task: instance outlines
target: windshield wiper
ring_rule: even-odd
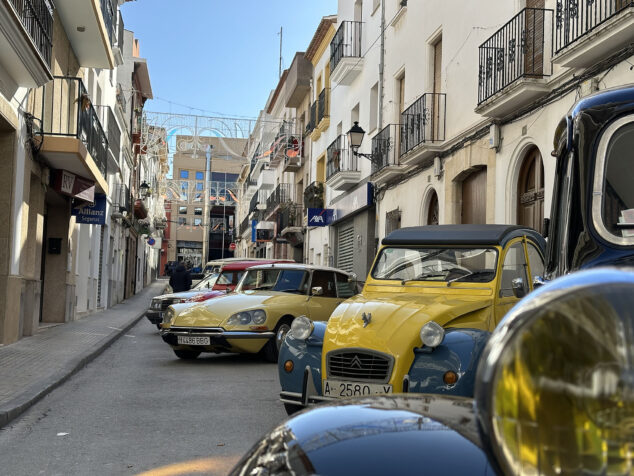
[[[462,275],[447,281],[447,288],[453,282],[458,281],[465,278],[470,277],[482,275],[492,274],[493,272],[492,271],[482,270],[477,270],[479,271],[474,271],[470,272],[467,274]]]
[[[425,279],[426,278],[443,277],[447,275],[447,273],[442,272],[444,273],[428,273],[422,274],[414,278],[409,279],[405,279],[401,281],[401,285],[403,285],[406,283],[414,281],[421,281]]]

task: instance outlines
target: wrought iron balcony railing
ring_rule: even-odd
[[[121,145],[121,131],[116,121],[112,108],[108,106],[96,106],[98,113],[99,113],[101,122],[107,132],[108,144],[111,152],[118,162],[120,157]]]
[[[335,69],[343,57],[348,57],[361,58],[362,22],[354,21],[343,21],[330,44],[331,57],[330,55],[330,69],[332,73]]]
[[[351,153],[348,144],[347,135],[343,134],[337,137],[327,148],[327,181],[336,174],[340,172],[358,171],[358,160],[357,156]]]
[[[557,0],[556,9],[555,54],[580,39],[605,22],[629,7],[634,7],[634,0]]]
[[[121,183],[115,187],[115,192],[113,196],[113,208],[120,213],[127,212],[130,214],[132,213],[131,198],[130,188],[126,185]]]
[[[399,156],[400,158],[400,136],[403,130],[401,124],[390,124],[373,137],[372,142],[372,172],[373,174],[389,166],[400,165]]]
[[[48,67],[50,67],[51,63],[52,44],[53,34],[53,6],[46,0],[9,0],[21,21],[21,22]]]
[[[108,35],[109,40],[112,47],[115,43],[115,22],[117,11],[115,3],[111,0],[101,0],[101,8],[102,14]]]
[[[445,137],[446,111],[446,95],[443,93],[427,93],[418,98],[411,106],[401,113],[401,123],[403,128],[400,154],[403,155],[422,143],[443,141]]]
[[[525,8],[479,47],[479,78],[478,105],[519,79],[524,78],[541,78],[552,74],[552,67],[551,63],[552,51],[551,36],[553,11],[545,9]]]
[[[277,216],[277,227],[278,235],[281,234],[281,231],[288,227],[302,227],[303,215],[302,205],[298,205],[293,203],[289,203],[281,209]]]
[[[41,95],[42,105],[41,115],[43,132],[45,135],[75,137],[82,141],[105,179],[107,167],[108,140],[91,100],[85,88],[81,78],[56,76],[52,81],[43,86]]]
[[[274,211],[276,207],[284,203],[290,202],[301,205],[301,196],[298,192],[298,185],[286,183],[283,183],[278,185],[267,199],[266,206],[267,213]]]
[[[304,204],[306,208],[324,208],[324,190],[325,188],[323,182],[314,181],[305,188],[303,195]]]
[[[240,235],[244,234],[247,230],[251,228],[251,221],[248,215],[241,221],[240,226],[238,231],[238,235]]]
[[[330,113],[330,88],[324,88],[319,95],[318,100],[318,111],[317,124],[319,124],[324,118],[329,117]]]

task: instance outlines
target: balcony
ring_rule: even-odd
[[[304,192],[303,197],[305,208],[324,208],[324,186],[323,182],[319,182],[315,181],[310,184],[305,188]]]
[[[558,0],[556,11],[555,42],[555,55],[552,61],[565,67],[574,67],[583,68],[591,66],[601,59],[609,56],[629,44],[634,36],[634,0],[599,0],[571,2],[564,2]]]
[[[119,66],[123,64],[124,60],[124,53],[123,49],[124,45],[124,33],[125,27],[122,15],[120,11],[117,11],[117,18],[115,30],[116,32],[115,42],[113,46],[113,51],[116,63]]]
[[[402,174],[406,168],[400,162],[401,133],[404,130],[401,124],[390,124],[374,136],[372,140],[372,180],[378,184],[384,183],[395,176]]]
[[[266,212],[268,216],[275,211],[275,210],[283,204],[288,204],[293,203],[301,206],[301,195],[299,192],[299,186],[295,184],[283,183],[278,185],[266,200]]]
[[[401,114],[402,136],[400,151],[401,156],[400,160],[402,165],[412,165],[424,162],[429,159],[434,157],[442,148],[441,144],[445,139],[446,113],[446,95],[438,93],[426,93],[419,98]]]
[[[285,106],[289,108],[298,108],[301,104],[306,96],[310,91],[310,86],[313,70],[312,63],[306,59],[303,53],[296,53],[287,75],[285,83]]]
[[[283,171],[286,172],[297,172],[303,167],[304,147],[304,142],[303,137],[298,137],[292,136],[290,142],[289,147],[287,148],[285,153]]]
[[[301,246],[304,240],[303,227],[303,212],[301,204],[289,204],[281,209],[277,215],[277,230],[279,230],[278,242],[285,241],[294,246]]]
[[[352,153],[348,146],[347,135],[341,134],[327,147],[327,180],[326,184],[333,189],[342,191],[351,189],[358,185],[361,175],[358,166],[358,157]]]
[[[113,0],[55,0],[55,5],[64,29],[79,62],[80,66],[110,69],[114,68],[115,62],[112,47],[114,40],[114,20],[117,9]]]
[[[307,126],[306,132],[311,135],[310,136],[313,141],[318,139],[321,133],[319,129],[317,129],[317,118],[318,102],[316,101],[312,103],[310,110],[310,120]]]
[[[363,69],[364,60],[362,56],[361,46],[362,44],[362,22],[348,21],[341,22],[341,24],[331,42],[330,47],[331,55],[330,60],[331,80],[342,85],[350,85]]]
[[[485,117],[500,118],[526,105],[547,93],[548,88],[543,78],[551,75],[553,10],[525,8],[479,47],[478,98],[478,107],[474,110]]]
[[[238,232],[238,236],[245,238],[247,235],[250,236],[251,230],[251,220],[248,214],[240,223],[240,227]]]
[[[261,190],[271,190],[274,188],[275,180],[275,170],[267,168],[263,168],[258,176],[257,183],[257,188]]]
[[[9,75],[4,81],[7,89],[5,95],[12,96],[11,90],[15,91],[19,87],[35,88],[41,86],[52,79],[51,64],[53,29],[53,19],[52,10],[46,0],[11,0],[0,2],[0,65]]]
[[[118,213],[124,216],[130,216],[132,212],[132,204],[130,191],[127,185],[121,183],[114,185],[114,193],[112,197],[113,203],[113,213]]]
[[[324,88],[319,95],[318,100],[317,122],[317,126],[322,133],[328,128],[330,120],[330,88]]]
[[[33,114],[41,118],[42,131],[44,135],[41,151],[53,168],[65,170],[95,181],[98,190],[108,193],[108,186],[106,180],[108,153],[108,140],[95,109],[81,79],[70,77],[55,77],[52,81],[41,88],[34,93],[32,104],[41,106],[40,111],[34,110]]]
[[[120,154],[121,150],[121,131],[115,118],[112,108],[108,106],[95,106],[101,122],[102,123],[107,134],[109,150],[110,152],[109,157],[114,163],[114,167],[119,167]]]

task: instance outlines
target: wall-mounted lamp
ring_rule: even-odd
[[[359,126],[358,121],[355,121],[354,124],[347,134],[349,143],[353,153],[355,156],[359,156],[367,158],[372,160],[374,155],[370,154],[359,153],[358,150],[363,140],[365,133],[365,131]]]

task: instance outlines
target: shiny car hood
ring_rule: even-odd
[[[207,301],[187,307],[179,312],[172,324],[176,326],[193,327],[215,327],[222,326],[229,317],[237,312],[255,309],[267,309],[267,316],[271,307],[288,305],[295,297],[305,301],[306,296],[293,295],[288,293],[269,291],[249,291],[241,293],[232,293]]]
[[[443,326],[462,316],[491,306],[493,302],[492,295],[478,296],[462,294],[439,293],[425,294],[403,293],[399,294],[369,293],[358,295],[341,304],[330,318],[324,340],[324,350],[342,347],[369,347],[388,352],[399,353],[403,345],[409,349],[420,344],[419,331],[424,324],[432,320]],[[481,317],[474,319],[473,327],[483,327],[488,323],[482,322]],[[369,324],[364,328],[363,313],[372,315]]]
[[[365,474],[456,474],[485,475],[494,473],[481,446],[472,400],[463,398],[425,395],[400,395],[357,399],[322,406],[300,413],[276,428],[258,442],[243,458],[230,474],[326,474],[330,475]]]

